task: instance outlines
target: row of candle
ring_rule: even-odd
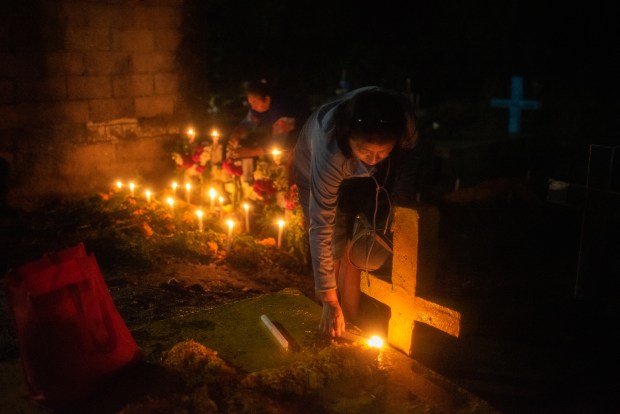
[[[250,229],[249,213],[250,205],[247,203],[243,203],[245,232],[249,233]],[[280,248],[282,244],[283,229],[286,223],[282,218],[277,221],[278,228],[277,247]],[[227,250],[230,246],[232,238],[232,233],[235,221],[229,218],[226,222],[228,227]],[[205,213],[201,209],[197,209],[196,213],[198,220],[198,227],[200,233],[204,231],[203,217]],[[214,201],[217,196],[217,192],[214,188],[210,188],[209,193],[210,201],[210,211],[214,211]],[[190,205],[191,197],[190,199],[191,183],[185,183],[186,193],[186,201]],[[171,209],[174,209],[175,197],[167,197],[165,201]],[[151,202],[153,194],[150,190],[145,190],[145,198],[148,204]],[[130,196],[135,197],[135,190],[136,186],[134,182],[129,182]],[[219,195],[219,213],[221,218],[223,214],[223,204],[224,198]],[[123,189],[123,182],[117,181],[115,185],[118,190]],[[177,183],[173,181],[172,188],[175,194],[178,187]]]

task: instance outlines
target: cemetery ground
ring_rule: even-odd
[[[577,210],[547,203],[544,197],[518,183],[499,185],[495,182],[452,193],[433,204],[441,213],[437,231],[439,242],[436,273],[418,281],[418,292],[461,312],[461,336],[454,338],[418,323],[414,329],[413,359],[488,402],[499,411],[509,413],[612,413],[618,384],[613,366],[617,359],[617,343],[612,340],[617,316],[610,311],[611,302],[592,300],[576,300],[573,295],[578,259],[580,214]],[[29,209],[16,209],[2,217],[0,236],[2,274],[45,253],[83,241],[88,252],[95,254],[117,308],[131,330],[156,322],[290,288],[296,288],[309,298],[314,298],[311,270],[287,253],[278,251],[274,246],[245,244],[245,251],[234,260],[216,252],[213,245],[205,251],[195,244],[170,235],[164,247],[152,252],[141,242],[115,234],[95,231],[94,223],[105,221],[102,212],[49,204]],[[0,358],[4,361],[15,360],[20,354],[11,332],[9,312],[3,292],[0,327]],[[389,311],[381,305],[365,298],[363,305],[371,317],[378,321]],[[90,222],[79,221],[87,216]]]

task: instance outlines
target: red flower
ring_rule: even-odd
[[[204,150],[204,147],[200,146],[198,146],[194,149],[194,153],[191,157],[192,161],[197,164],[200,162],[200,157]]]
[[[228,173],[234,176],[241,176],[243,172],[242,169],[241,165],[237,165],[231,160],[226,160],[222,162],[222,169]]]
[[[264,198],[268,198],[276,193],[276,189],[272,180],[255,180],[253,184],[253,190],[260,196]]]
[[[191,157],[183,157],[183,163],[182,167],[186,169],[190,168],[192,167],[194,163]]]

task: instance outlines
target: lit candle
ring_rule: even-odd
[[[199,209],[199,210],[196,211],[196,215],[198,216],[199,232],[203,232],[203,211]]]
[[[378,336],[373,336],[369,338],[367,342],[368,346],[376,348],[382,348],[383,346],[383,339]]]
[[[129,183],[130,193],[133,198],[134,194],[135,184],[132,182]]]
[[[195,131],[191,128],[190,127],[187,131],[188,137],[189,142],[192,143],[194,141],[195,135]]]
[[[172,184],[173,194],[176,198],[176,192],[178,185],[176,181],[173,181]]]
[[[186,191],[186,199],[188,204],[190,204],[191,190],[191,185],[190,183],[186,183],[185,185]]]
[[[170,197],[167,197],[166,201],[169,205],[172,210],[174,207],[174,198]]]
[[[209,192],[210,202],[210,211],[213,211],[214,207],[214,201],[216,196],[216,192],[214,188],[210,188]]]
[[[217,146],[218,142],[219,134],[217,130],[218,129],[213,129],[211,133],[212,140],[213,146],[213,147]]]
[[[151,192],[150,190],[146,190],[145,193],[146,199],[148,204],[149,203],[151,202]]]
[[[280,164],[282,152],[278,149],[276,148],[272,150],[272,154],[274,162],[278,165]]]
[[[121,190],[123,185],[121,181],[116,181],[116,185],[117,189]]]
[[[219,196],[219,214],[220,218],[223,217],[223,204],[224,198],[223,196]]]
[[[228,221],[227,219],[228,233],[226,250],[229,251],[230,249],[232,238],[232,233],[235,222],[231,219],[229,219]]]
[[[285,221],[281,219],[279,220],[278,221],[278,234],[277,247],[280,248],[281,246],[282,238],[282,234]]]
[[[249,207],[250,207],[248,203],[244,203],[243,206],[244,211],[245,227],[246,232],[249,233]]]

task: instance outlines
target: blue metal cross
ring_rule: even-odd
[[[540,101],[528,100],[523,99],[523,77],[516,76],[512,77],[511,90],[511,99],[491,99],[491,106],[495,107],[508,108],[509,110],[509,122],[508,131],[510,135],[516,135],[520,133],[521,127],[521,111],[527,109],[540,109],[541,105]]]

